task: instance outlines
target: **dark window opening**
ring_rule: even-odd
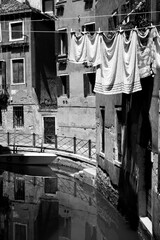
[[[101,121],[100,125],[101,129],[101,137],[100,142],[101,140],[101,144],[100,148],[102,148],[100,150],[103,154],[105,151],[105,108],[100,108]]]
[[[49,12],[54,11],[54,1],[52,0],[43,0],[43,12]]]
[[[82,31],[86,31],[90,33],[90,34],[94,34],[95,32],[95,23],[89,23],[91,24],[86,24],[82,26]]]
[[[23,200],[24,202],[25,198],[25,183],[24,179],[20,178],[16,178],[15,180],[14,189],[15,200]]]
[[[93,0],[85,0],[85,10],[90,10],[92,8],[93,4]]]
[[[90,96],[96,94],[94,93],[95,79],[95,73],[87,73],[83,75],[84,79],[84,97]]]
[[[2,61],[0,61],[0,94],[3,93],[3,90],[6,89],[6,62]]]
[[[44,117],[44,143],[49,144],[54,144],[55,142],[55,117]]]
[[[23,37],[23,23],[22,22],[19,22],[15,23],[11,23],[10,27],[11,25],[11,40],[16,40],[24,38]]]
[[[59,33],[59,54],[60,56],[65,55],[67,55],[68,51],[68,38],[66,29],[62,30],[60,30]]]
[[[60,17],[61,16],[63,16],[64,10],[64,6],[60,5],[58,6],[57,7],[57,14],[56,15]]]
[[[56,194],[57,189],[58,191],[57,184],[57,178],[45,178],[45,193],[54,194]]]
[[[69,82],[69,75],[61,75],[63,76],[59,76],[58,79],[57,85],[58,89],[57,88],[58,92],[58,97],[66,95],[69,99],[70,95]]]
[[[15,59],[13,60],[12,61],[12,80],[13,84],[25,83],[24,82],[24,59]]]
[[[23,106],[19,107],[13,107],[13,127],[23,127],[24,125],[24,115]]]
[[[14,223],[14,239],[19,240],[23,240],[21,239],[26,240],[27,240],[27,225],[19,223]]]

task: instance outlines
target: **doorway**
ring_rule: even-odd
[[[55,142],[55,133],[56,135],[55,130],[55,117],[43,117],[44,123],[44,143],[47,144],[54,144]]]

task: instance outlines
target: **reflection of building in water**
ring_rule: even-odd
[[[68,177],[59,175],[52,177],[36,177],[12,173],[4,171],[0,178],[0,190],[1,198],[5,198],[8,199],[9,206],[7,211],[5,206],[0,206],[0,218],[1,222],[0,227],[1,239],[4,240],[8,239],[11,240],[47,240],[51,239],[58,240],[82,240],[91,239],[91,237],[96,240],[96,212],[94,194],[93,189],[86,187],[85,191],[79,183]],[[8,229],[5,233],[4,229]]]

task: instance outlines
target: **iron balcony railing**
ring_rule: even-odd
[[[90,140],[85,140],[74,137],[70,137],[53,135],[48,135],[44,137],[34,133],[30,134],[26,134],[14,132],[12,133],[8,132],[6,133],[0,133],[0,144],[2,147],[5,146],[11,146],[15,149],[19,147],[24,149],[24,151],[28,151],[32,149],[32,151],[38,151],[45,152],[45,150],[56,150],[63,151],[80,155],[86,157],[90,159],[96,159],[96,143]]]

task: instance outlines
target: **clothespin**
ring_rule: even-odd
[[[99,26],[98,31],[99,34],[101,31]]]
[[[120,26],[119,31],[121,34],[122,30],[122,27]]]

